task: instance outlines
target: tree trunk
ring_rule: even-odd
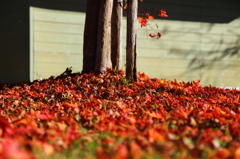
[[[113,0],[99,0],[100,2],[100,8],[99,15],[98,28],[97,47],[96,59],[95,64],[95,72],[97,73],[101,73],[105,72],[107,68],[112,68],[111,57],[111,19],[113,3]]]
[[[83,56],[83,71],[81,72],[86,73],[93,72],[95,68],[95,64],[97,45],[97,41],[98,23],[99,9],[100,1],[98,0],[89,0],[87,1],[86,14],[85,24],[84,33],[84,37]]]
[[[136,81],[137,77],[136,62],[136,45],[137,27],[137,14],[138,0],[128,0],[127,5],[128,5],[127,12],[127,42],[126,47],[127,45],[127,50],[126,55],[127,53],[126,60],[126,78],[132,80]]]
[[[122,5],[122,0],[114,0],[113,5],[112,15],[111,22],[111,54],[112,68],[116,70],[120,70],[121,69],[122,45],[122,9],[123,3]]]

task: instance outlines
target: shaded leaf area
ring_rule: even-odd
[[[104,74],[99,75],[71,73],[65,74],[29,84],[21,84],[11,87],[7,85],[3,86],[0,91],[0,158],[23,158],[27,159],[38,158],[110,158],[178,158],[240,158],[240,91],[212,87],[202,87],[198,81],[187,82],[167,81],[163,79],[150,78],[145,74],[139,74],[136,82],[127,81],[123,72],[109,70]]]

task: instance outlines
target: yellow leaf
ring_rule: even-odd
[[[50,156],[51,155],[54,153],[54,149],[53,146],[47,143],[45,143],[41,146],[43,146],[43,149],[46,155]]]

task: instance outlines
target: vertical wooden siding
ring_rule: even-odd
[[[10,82],[29,81],[29,56],[28,58],[29,50],[29,19],[28,4],[27,0],[11,0],[7,1],[1,2],[0,9],[0,83]]]

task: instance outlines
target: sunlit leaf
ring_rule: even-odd
[[[138,20],[141,25],[141,27],[143,27],[147,26],[147,22],[148,22],[145,17],[138,17]]]
[[[160,11],[160,15],[159,13],[158,16],[163,17],[168,17],[167,13],[166,15],[166,10],[165,12],[162,8]]]

